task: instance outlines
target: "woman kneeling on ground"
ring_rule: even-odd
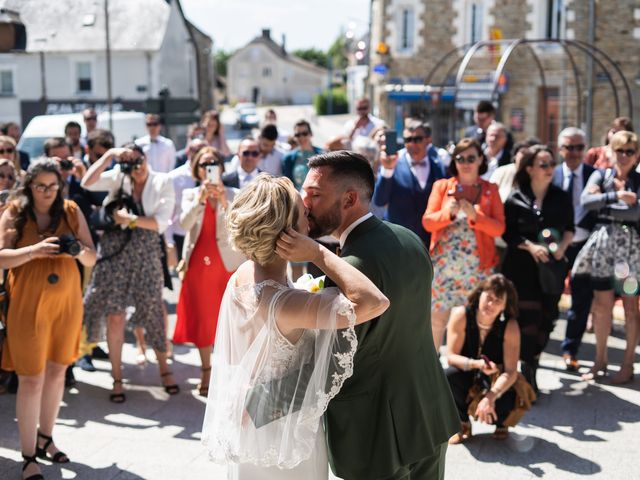
[[[508,427],[516,424],[535,398],[534,392],[517,370],[517,364],[520,352],[520,335],[517,319],[517,294],[512,283],[501,274],[495,274],[480,283],[468,296],[468,307],[457,307],[453,309],[447,332],[447,358],[449,366],[446,373],[461,420],[461,431],[449,439],[449,444],[457,444],[471,437],[470,415],[480,422],[497,425],[494,438],[505,439],[508,435]]]

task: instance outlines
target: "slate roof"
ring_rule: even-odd
[[[62,52],[83,52],[104,51],[106,42],[103,0],[94,1],[88,0],[0,0],[0,7],[17,11],[27,31],[27,51]],[[109,0],[109,12],[110,42],[112,51],[156,51],[160,49],[167,27],[170,11],[170,6],[167,0]]]
[[[304,68],[312,70],[318,73],[326,73],[327,70],[318,66],[295,55],[290,54],[280,45],[273,40],[270,36],[266,36],[264,34],[254,38],[244,47],[242,49],[249,47],[252,45],[261,44],[268,48],[276,55],[284,60]]]

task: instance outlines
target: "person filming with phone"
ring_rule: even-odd
[[[88,190],[109,192],[103,204],[104,232],[100,242],[98,260],[85,295],[85,320],[89,341],[101,341],[106,322],[107,337],[114,387],[109,399],[116,403],[124,402],[121,356],[124,339],[125,311],[133,306],[136,310],[129,322],[134,327],[142,327],[149,342],[156,352],[162,384],[166,392],[171,395],[179,393],[179,388],[174,382],[167,364],[167,347],[162,295],[164,282],[162,262],[162,249],[159,237],[166,229],[173,214],[175,199],[171,178],[167,175],[153,171],[150,167],[141,147],[131,143],[121,148],[111,148],[90,167],[82,181],[82,186]],[[112,170],[106,170],[114,160],[118,163]]]
[[[436,351],[440,348],[452,307],[466,305],[467,296],[477,284],[492,273],[500,260],[495,247],[495,238],[503,234],[505,227],[504,211],[497,186],[479,177],[487,170],[487,161],[478,142],[470,138],[463,138],[454,148],[450,167],[453,177],[435,182],[422,222],[424,229],[431,233],[430,251],[434,269],[434,278],[432,292],[432,328]]]
[[[201,360],[201,381],[198,387],[199,395],[207,397],[211,367],[211,355],[214,342],[220,305],[229,278],[236,269],[245,259],[244,255],[232,250],[226,227],[226,217],[227,209],[239,189],[223,186],[221,176],[224,169],[224,160],[222,154],[213,147],[203,147],[192,160],[192,176],[200,186],[183,190],[180,223],[186,233],[182,260],[178,266],[178,270],[183,280],[177,308],[177,320],[173,339],[173,343],[192,343],[198,348]]]

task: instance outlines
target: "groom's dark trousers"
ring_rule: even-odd
[[[433,345],[430,320],[433,268],[426,249],[419,237],[406,228],[371,217],[356,227],[347,237],[341,253],[345,260],[360,270],[378,286],[390,301],[390,307],[382,316],[356,327],[359,345],[354,360],[354,372],[328,406],[325,422],[329,451],[329,460],[334,473],[345,480],[404,479],[436,480],[444,478],[444,458],[448,439],[460,429],[460,422],[449,386]]]

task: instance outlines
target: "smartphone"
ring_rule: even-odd
[[[484,362],[486,367],[489,368],[491,367],[490,359],[485,355],[482,355],[481,357]]]
[[[393,155],[397,153],[399,149],[397,139],[397,132],[394,130],[385,130],[385,151],[387,155]]]
[[[220,171],[220,167],[217,165],[207,165],[206,168],[206,176],[209,181],[214,184],[220,184],[221,182]]]
[[[4,205],[6,202],[11,192],[9,191],[11,190],[4,190],[0,191],[0,205]]]

